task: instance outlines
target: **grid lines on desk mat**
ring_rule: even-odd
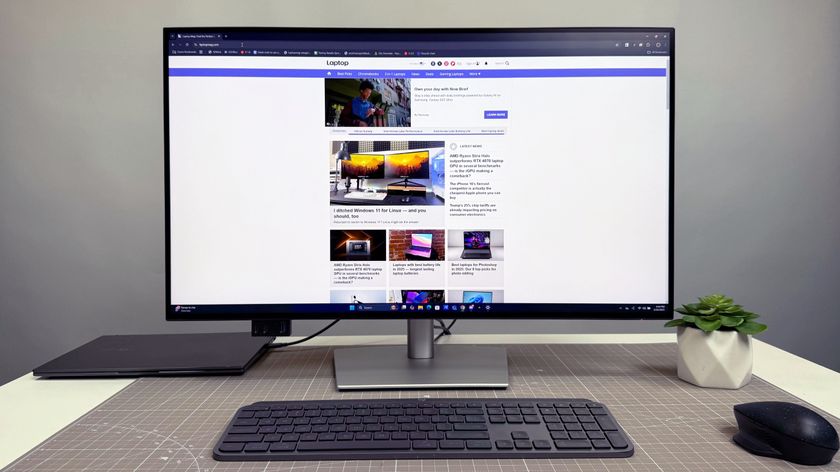
[[[741,390],[701,389],[676,378],[676,344],[576,345],[507,345],[511,387],[505,390],[422,390],[337,392],[334,384],[331,347],[300,347],[269,353],[243,376],[221,377],[145,378],[138,380],[4,469],[11,471],[247,471],[352,472],[372,471],[427,472],[526,471],[530,472],[573,471],[747,471],[840,470],[839,460],[820,467],[800,466],[783,461],[750,455],[730,441],[737,428],[731,407],[736,404],[753,401],[777,400],[808,404],[757,377]],[[242,405],[265,400],[389,399],[464,398],[470,397],[498,398],[525,397],[587,398],[606,404],[635,444],[635,456],[625,459],[384,460],[311,462],[217,462],[212,459],[212,449],[234,412]],[[839,420],[820,411],[839,430]]]

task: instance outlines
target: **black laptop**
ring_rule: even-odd
[[[34,369],[33,374],[40,377],[57,378],[92,377],[127,377],[181,375],[239,375],[245,372],[267,349],[273,337],[255,337],[248,333],[208,333],[202,334],[118,335],[102,336]]]

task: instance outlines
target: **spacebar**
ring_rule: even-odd
[[[409,450],[412,443],[408,440],[363,440],[361,441],[326,441],[300,442],[297,447],[297,451],[327,451],[350,450]]]

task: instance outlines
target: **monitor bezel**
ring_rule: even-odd
[[[295,33],[337,35],[380,35],[384,38],[388,34],[393,39],[402,35],[431,35],[453,33],[506,34],[553,33],[628,33],[649,32],[670,34],[670,48],[668,58],[669,141],[668,280],[668,303],[654,303],[666,306],[663,311],[638,312],[634,311],[587,311],[571,313],[546,310],[544,304],[535,304],[535,310],[513,313],[485,312],[461,312],[448,318],[473,319],[508,319],[559,320],[563,319],[632,320],[664,320],[673,318],[674,300],[674,188],[675,52],[676,42],[674,27],[650,27],[500,28],[311,28],[285,27],[217,27],[164,27],[162,39],[164,168],[165,212],[165,311],[167,321],[210,321],[292,319],[407,319],[440,318],[442,313],[436,312],[321,312],[280,311],[256,314],[231,312],[186,314],[176,311],[171,298],[170,181],[169,93],[168,42],[170,34],[181,33]],[[290,308],[300,307],[300,304],[284,304]],[[432,156],[429,156],[430,175]]]

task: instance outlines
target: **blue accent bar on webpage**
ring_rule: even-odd
[[[558,69],[522,69],[500,70],[338,70],[316,69],[263,69],[241,68],[169,68],[169,77],[262,77],[285,78],[542,78],[565,77],[666,77],[666,68],[580,68]]]

